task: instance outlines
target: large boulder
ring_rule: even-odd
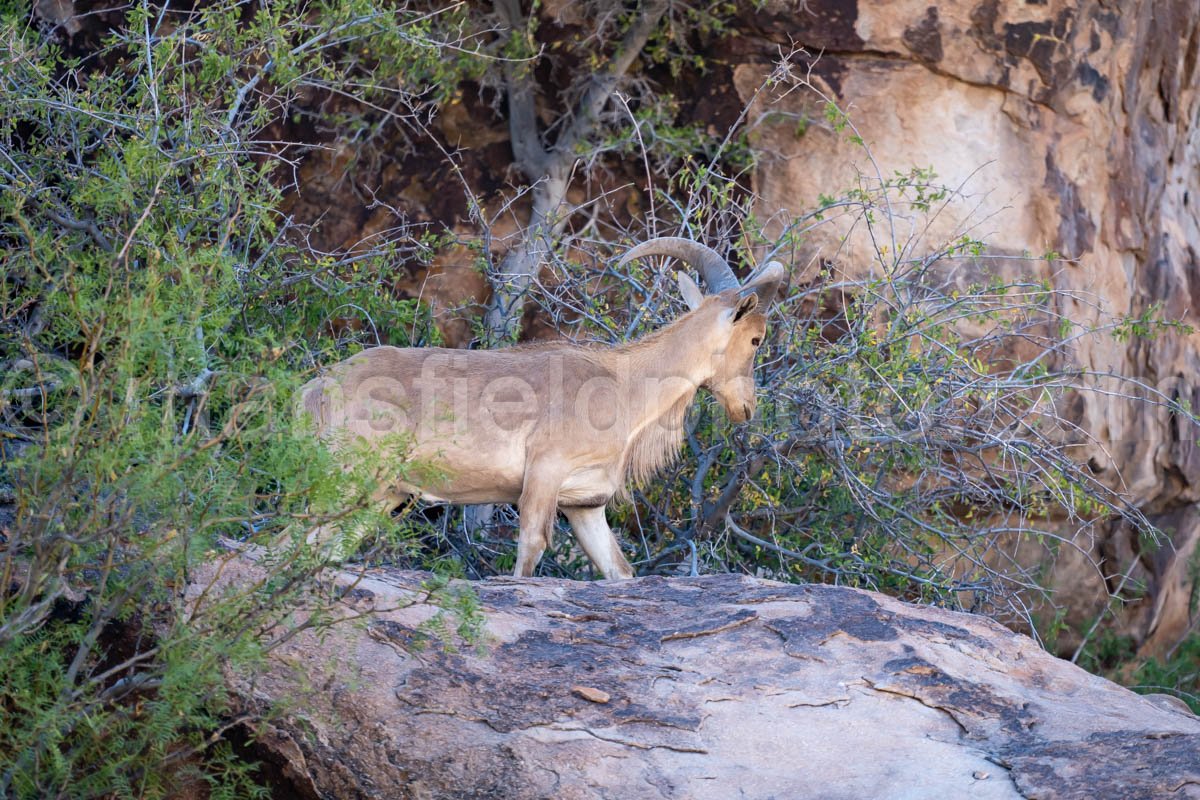
[[[422,588],[428,574],[394,571],[338,574],[346,616],[375,612],[322,633],[304,632],[281,647],[261,674],[230,677],[246,711],[274,713],[257,733],[259,751],[299,796],[330,798],[796,798],[966,797],[989,798],[1200,797],[1200,721],[1183,709],[1158,704],[1045,653],[1035,642],[984,618],[911,605],[878,594],[844,588],[787,585],[733,575],[588,583],[543,579],[494,579],[474,584],[487,626],[480,641],[415,647],[438,613]],[[244,586],[262,578],[261,567],[239,555],[198,573],[190,595],[196,599],[214,576],[227,586]]]

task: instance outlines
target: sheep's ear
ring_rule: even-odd
[[[758,295],[752,293],[740,299],[733,320],[735,323],[755,309],[759,304]]]
[[[680,271],[676,273],[677,283],[683,300],[691,310],[695,310],[703,300],[703,294],[695,281],[686,273]]]

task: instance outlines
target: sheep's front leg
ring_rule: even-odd
[[[308,545],[318,548],[325,548],[325,554],[335,561],[342,561],[354,555],[364,539],[371,531],[360,522],[356,524],[328,523],[318,526],[309,531],[306,538]],[[372,497],[372,505],[379,514],[387,515],[409,500],[409,495],[390,489],[379,489]]]
[[[596,507],[567,507],[563,510],[580,545],[591,560],[607,579],[624,579],[633,577],[633,569],[620,550],[619,543],[607,523],[604,506]]]
[[[557,497],[561,482],[554,473],[544,469],[530,469],[526,475],[522,493],[518,503],[520,522],[517,555],[514,576],[527,577],[531,576],[546,548],[550,545],[557,508]]]

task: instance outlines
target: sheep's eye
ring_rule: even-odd
[[[752,344],[754,347],[758,347],[761,343],[761,338],[759,337],[756,337],[752,338]]]

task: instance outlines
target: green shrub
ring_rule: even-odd
[[[340,81],[358,81],[361,99],[402,98],[415,108],[436,101],[457,83],[469,63],[445,62],[437,40],[461,38],[462,14],[430,15],[353,0],[261,4],[218,2],[187,11],[135,4],[95,52],[78,58],[30,20],[28,5],[0,5],[0,262],[0,431],[4,436],[0,478],[12,500],[0,551],[0,795],[23,798],[162,797],[185,771],[199,769],[217,796],[255,792],[250,771],[210,738],[230,722],[222,669],[250,669],[263,658],[301,597],[316,590],[320,559],[299,549],[279,558],[262,584],[189,606],[182,595],[189,573],[221,536],[262,542],[322,520],[322,514],[361,515],[370,486],[362,475],[344,475],[293,414],[291,397],[315,362],[334,349],[332,321],[362,319],[362,338],[404,344],[431,336],[427,311],[415,302],[391,302],[377,285],[399,266],[395,244],[383,243],[348,260],[313,260],[280,208],[279,155],[303,152],[269,140],[265,125],[301,91],[332,91]],[[397,89],[396,74],[408,76],[420,95]],[[401,240],[410,250],[423,244],[415,233]],[[304,625],[328,623],[319,609]],[[363,113],[363,124],[392,124]]]

